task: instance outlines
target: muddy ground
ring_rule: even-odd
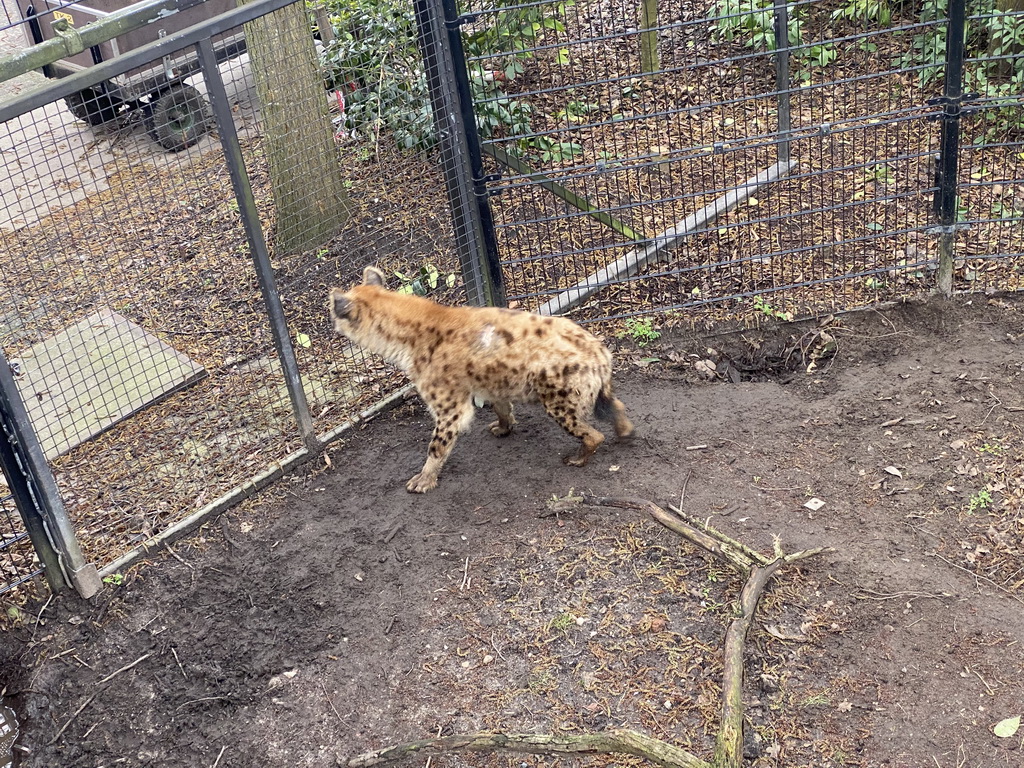
[[[572,442],[536,409],[522,408],[518,433],[499,441],[484,433],[484,415],[458,445],[436,492],[409,496],[403,484],[420,466],[429,433],[428,417],[415,399],[366,425],[330,453],[329,463],[285,479],[269,496],[226,514],[87,603],[66,597],[26,609],[19,627],[0,636],[0,683],[22,722],[16,762],[22,766],[329,766],[389,742],[482,729],[568,734],[630,726],[709,756],[716,724],[720,645],[739,583],[724,567],[635,512],[549,503],[581,491],[673,504],[766,552],[777,535],[787,551],[826,545],[836,551],[781,572],[769,589],[747,646],[747,763],[758,766],[1019,766],[1024,760],[1020,735],[998,738],[993,725],[1024,710],[1024,612],[1022,582],[1022,306],[1012,299],[975,297],[950,304],[916,304],[844,317],[831,331],[839,350],[812,372],[765,374],[813,324],[711,339],[666,335],[643,350],[619,341],[619,392],[638,425],[632,444],[607,443],[584,470],[561,465]],[[636,758],[434,757],[436,765],[638,764]],[[702,377],[693,363],[704,357],[720,363],[721,377]],[[803,506],[813,497],[825,502],[817,512]]]

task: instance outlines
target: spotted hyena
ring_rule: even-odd
[[[564,459],[567,464],[583,467],[606,437],[587,422],[592,411],[611,420],[619,438],[630,437],[634,429],[621,402],[613,396],[611,380],[612,356],[601,341],[568,319],[497,308],[446,307],[421,297],[386,290],[382,273],[371,266],[364,269],[363,282],[347,291],[336,288],[331,291],[329,305],[335,329],[362,347],[398,366],[409,376],[434,418],[435,426],[423,469],[406,483],[410,492],[424,493],[436,487],[438,475],[461,432],[466,430],[474,417],[474,401],[489,401],[498,417],[489,430],[498,438],[510,434],[515,424],[512,402],[538,402],[567,432],[583,441],[579,452]]]

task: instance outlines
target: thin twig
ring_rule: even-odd
[[[37,631],[41,620],[41,617],[52,600],[54,596],[52,592],[43,606],[37,615],[36,621],[33,629],[32,638],[34,640]]]
[[[183,559],[172,547],[170,543],[167,543],[165,546],[169,554],[181,563],[190,569],[195,569],[192,565]]]
[[[184,677],[187,681],[188,677],[184,669],[176,652],[176,649],[171,645],[172,656],[173,655],[178,666]]]
[[[226,696],[211,696],[209,697],[203,697],[187,701],[178,706],[175,711],[177,711],[189,705],[202,702],[209,701],[223,700],[227,701],[230,698]]]
[[[906,591],[893,593],[884,593],[862,588],[852,595],[858,599],[864,599],[881,601],[907,598],[914,599],[918,598],[939,599],[953,597],[950,593],[942,592],[934,594],[930,593]]]
[[[338,710],[335,706],[327,690],[325,685],[322,680],[320,682],[326,699],[329,705],[336,715],[341,723],[344,724],[344,718],[340,714]]]
[[[976,578],[985,581],[1004,593],[1008,596],[1024,605],[1024,599],[1004,587],[990,578],[974,572],[952,561],[937,553],[929,553],[930,555],[939,559],[945,562],[953,567],[963,571]]]
[[[132,668],[146,659],[150,657],[153,653],[147,653],[134,661],[122,667],[104,678],[97,683],[97,685],[103,685],[118,675]]]
[[[683,506],[688,483],[692,474],[692,471],[689,471],[684,479],[681,489],[678,507],[681,509]]]
[[[102,691],[102,689],[95,692],[90,696],[84,702],[67,721],[61,729],[57,733],[47,744],[47,746],[51,746],[58,741],[67,729],[81,713]]]
[[[210,768],[217,768],[218,765],[227,747],[225,744],[221,749],[215,761]]]

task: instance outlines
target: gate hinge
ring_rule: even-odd
[[[500,181],[503,177],[501,172],[489,174],[474,179],[475,183],[475,194],[480,198],[498,195],[499,191],[488,189],[486,185],[491,183]]]
[[[85,46],[77,29],[70,24],[66,18],[59,18],[50,23],[53,31],[62,42],[67,57],[72,56],[85,50]]]
[[[463,25],[474,23],[479,18],[479,14],[472,13],[468,13],[460,16],[453,20],[446,20],[445,25],[449,30],[453,30]]]
[[[963,115],[975,113],[982,108],[978,105],[970,104],[981,98],[979,93],[970,92],[963,94],[958,97],[939,96],[926,100],[926,104],[930,106],[939,106],[943,108],[943,112],[927,115],[928,120],[946,120]]]

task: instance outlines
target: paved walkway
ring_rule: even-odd
[[[95,129],[72,117],[61,100],[13,119],[0,128],[0,230],[11,231],[35,224],[49,214],[107,188],[107,176],[127,161],[147,165],[155,169],[185,162],[208,151],[219,148],[219,139],[209,133],[185,152],[167,153],[150,136],[139,114],[123,116],[116,121]],[[246,55],[220,65],[229,97],[233,101],[236,127],[243,135],[255,129],[255,98]],[[11,55],[29,44],[21,25],[10,27],[8,22],[22,18],[16,0],[1,0],[0,21],[0,56]],[[39,73],[29,73],[0,85],[0,102],[11,100],[32,89],[46,86],[48,81]],[[188,81],[205,93],[201,74]]]

